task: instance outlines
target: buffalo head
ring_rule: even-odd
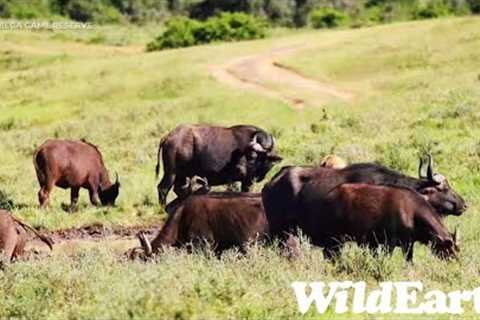
[[[425,181],[424,185],[418,190],[435,209],[438,213],[446,215],[461,215],[467,208],[465,200],[457,193],[450,186],[447,179],[443,176],[434,172],[433,167],[433,160],[432,155],[428,154],[427,176],[422,175],[423,162],[420,158],[419,173],[419,178]]]
[[[256,181],[262,181],[268,173],[273,167],[276,162],[280,162],[283,158],[274,153],[269,153],[267,154],[259,154],[256,162],[255,173],[255,177]]]
[[[273,151],[275,144],[273,136],[269,134],[262,131],[257,131],[259,132],[255,133],[249,145],[250,149],[246,154],[247,159],[249,164],[253,164],[254,168],[249,168],[248,172],[254,177],[256,181],[262,181],[268,173],[271,170],[275,163],[281,161],[282,157],[279,156]]]
[[[432,251],[438,258],[444,259],[457,258],[460,251],[458,243],[458,239],[457,228],[455,228],[454,234],[450,233],[448,237],[443,238],[438,235],[435,236],[432,243]]]
[[[113,206],[115,203],[115,201],[119,194],[120,184],[117,172],[116,175],[116,179],[115,183],[104,189],[101,185],[99,188],[99,197],[102,204],[102,205],[106,206],[111,205]]]

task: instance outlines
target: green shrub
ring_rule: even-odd
[[[100,1],[76,0],[69,0],[63,8],[63,12],[68,15],[71,19],[79,21],[84,22],[90,21],[98,23],[108,23],[121,22],[123,19],[123,17],[118,10],[106,2]]]
[[[25,1],[0,0],[0,17],[5,18],[28,19],[44,18],[52,16],[51,8],[49,0]]]
[[[241,13],[223,13],[219,16],[213,17],[203,22],[183,17],[173,18],[167,22],[165,31],[153,41],[147,44],[147,51],[159,50],[173,48],[185,47],[219,41],[233,41],[262,38],[265,36],[265,24],[260,20],[249,15]]]
[[[179,17],[171,19],[167,22],[165,31],[153,41],[147,44],[147,51],[161,50],[162,49],[184,47],[192,46],[196,44],[194,33],[198,26],[201,23],[195,20],[183,17]]]
[[[414,11],[414,18],[419,19],[430,19],[450,15],[453,11],[451,7],[447,4],[442,1],[431,1],[426,4],[422,4],[416,7]]]
[[[310,21],[312,26],[317,29],[322,28],[332,28],[337,27],[346,23],[348,19],[348,15],[342,12],[332,8],[323,8],[312,11],[310,15]]]
[[[480,14],[480,0],[467,0],[467,2],[472,13],[479,14]]]

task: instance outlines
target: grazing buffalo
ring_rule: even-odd
[[[146,256],[151,256],[167,246],[180,247],[190,244],[196,245],[209,244],[218,255],[225,250],[234,247],[239,247],[242,251],[248,242],[263,238],[268,233],[268,226],[265,215],[260,194],[223,192],[221,193],[194,194],[186,198],[169,217],[166,223],[155,239],[151,242],[140,232],[139,237]]]
[[[40,205],[43,207],[48,204],[50,194],[54,186],[66,189],[71,188],[71,209],[75,208],[78,200],[80,187],[89,190],[90,201],[94,205],[113,205],[119,193],[120,185],[117,174],[115,183],[111,182],[101,154],[96,146],[82,139],[81,141],[63,140],[48,140],[37,148],[33,156],[33,160],[39,184],[41,188],[38,194]]]
[[[364,183],[376,185],[389,185],[410,188],[428,197],[428,200],[440,215],[461,215],[467,207],[463,198],[454,191],[443,176],[433,173],[433,162],[430,155],[429,159],[426,176],[421,174],[423,163],[420,159],[419,178],[410,177],[389,169],[378,164],[368,163],[354,164],[338,170],[324,167],[299,167],[291,166],[282,168],[263,189],[262,195],[267,216],[272,234],[279,235],[296,227],[296,218],[299,211],[298,204],[298,195],[304,186],[310,183],[316,183],[319,198],[327,194],[338,186],[344,183]]]
[[[183,187],[188,177],[198,176],[206,178],[211,185],[220,185],[232,183],[238,181],[242,182],[242,191],[248,192],[254,181],[261,181],[273,166],[274,163],[282,159],[274,153],[274,140],[272,136],[261,129],[253,126],[240,125],[227,128],[223,127],[195,125],[180,125],[162,139],[159,145],[156,170],[158,176],[160,165],[160,156],[163,160],[164,175],[158,186],[158,194],[160,203],[164,205],[169,191],[174,185],[174,192],[180,197],[184,192]]]
[[[32,227],[16,218],[7,211],[5,210],[0,210],[0,249],[3,253],[3,257],[9,262],[11,262],[23,255],[25,246],[27,241],[27,231],[30,230],[42,241],[52,249],[53,241],[49,238],[39,233]]]
[[[413,243],[418,241],[424,244],[431,244],[433,253],[442,258],[455,257],[458,250],[456,242],[456,235],[451,235],[434,209],[419,193],[409,188],[384,186],[365,184],[343,184],[333,190],[326,195],[319,197],[319,189],[322,190],[321,182],[315,181],[305,186],[300,192],[299,199],[301,210],[299,218],[299,225],[303,232],[312,239],[313,244],[323,247],[327,256],[337,253],[345,241],[354,241],[361,245],[366,245],[371,248],[375,248],[381,245],[385,245],[390,253],[397,245],[401,247],[406,256],[407,261],[411,261],[413,256]]]

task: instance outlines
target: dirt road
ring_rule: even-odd
[[[352,93],[336,87],[330,84],[320,82],[309,78],[287,67],[280,63],[281,60],[299,51],[307,48],[306,44],[277,48],[264,53],[238,58],[221,65],[215,66],[210,66],[210,72],[218,81],[240,89],[251,90],[272,98],[278,99],[283,101],[295,109],[301,109],[307,106],[318,105],[333,98],[345,100],[349,100],[353,97]]]

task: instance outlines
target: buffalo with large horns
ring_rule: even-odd
[[[243,192],[248,192],[255,181],[261,181],[277,161],[282,160],[274,151],[275,143],[272,135],[255,126],[241,125],[230,127],[225,127],[201,125],[180,125],[161,139],[158,150],[156,172],[158,177],[160,166],[160,160],[163,159],[164,175],[157,187],[160,204],[165,204],[168,192],[173,185],[176,196],[182,196],[185,190],[181,187],[186,185],[187,178],[195,176],[206,178],[211,186],[227,184],[239,181],[243,184],[241,188]]]
[[[88,190],[92,205],[114,205],[116,199],[119,193],[120,183],[116,173],[116,180],[113,184],[109,178],[109,174],[104,164],[102,155],[96,146],[84,140],[77,141],[52,139],[47,141],[37,148],[33,156],[33,160],[40,188],[38,195],[40,205],[43,207],[48,204],[51,191],[56,186],[65,189],[71,188],[71,209],[75,209],[79,196],[80,187]]]
[[[345,183],[363,183],[377,185],[385,185],[409,188],[419,193],[435,208],[437,213],[441,215],[460,215],[466,210],[467,206],[463,198],[453,190],[444,176],[434,173],[432,156],[428,154],[427,176],[422,174],[423,161],[420,159],[419,174],[418,178],[408,176],[374,163],[364,163],[354,164],[338,170],[324,167],[299,167],[291,166],[282,168],[263,189],[262,195],[266,212],[272,233],[279,235],[296,227],[298,215],[301,210],[299,207],[298,196],[301,190],[310,183],[316,183],[316,198],[321,199],[337,187]]]

